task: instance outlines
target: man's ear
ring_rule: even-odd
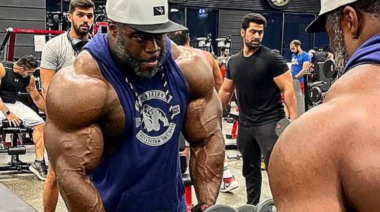
[[[240,34],[243,39],[245,36],[245,30],[244,29],[240,29]]]
[[[343,10],[343,16],[341,22],[342,30],[348,32],[348,33],[353,39],[357,39],[359,37],[360,33],[360,28],[362,27],[361,18],[361,14],[357,12],[354,8],[350,6],[346,6]]]
[[[68,15],[67,13],[67,17],[70,23],[71,22],[72,24],[72,14],[70,12]]]
[[[117,28],[116,23],[112,21],[108,21],[108,31],[111,36],[116,38],[117,34]]]

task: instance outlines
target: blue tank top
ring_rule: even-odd
[[[112,85],[117,94],[125,115],[126,127],[121,140],[114,152],[98,166],[91,176],[92,181],[100,193],[106,212],[149,212],[158,211],[177,212],[182,210],[180,202],[184,194],[184,188],[179,163],[179,137],[188,100],[188,93],[185,78],[171,55],[170,40],[166,42],[166,54],[161,60],[163,69],[156,74],[152,79],[139,79],[128,76],[128,80],[133,86],[142,104],[142,112],[140,113],[136,101],[136,95],[126,81],[126,77],[117,67],[111,56],[106,34],[100,34],[93,39],[85,47],[97,61],[104,76]],[[168,86],[168,94],[165,94],[162,77],[164,72]]]
[[[345,73],[354,68],[360,65],[369,64],[380,64],[380,33],[365,41],[357,50],[356,50],[347,63],[343,71],[343,73]]]

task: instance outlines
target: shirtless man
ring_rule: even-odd
[[[330,46],[335,55],[335,61],[341,76],[331,88],[323,105],[314,108],[288,127],[281,136],[273,152],[269,167],[269,179],[274,198],[278,211],[283,212],[291,211],[296,212],[306,211],[311,212],[330,211],[328,212],[353,211],[371,212],[379,210],[380,204],[378,194],[380,190],[380,160],[379,156],[380,150],[379,127],[378,122],[380,118],[378,110],[380,103],[380,33],[380,0],[322,0],[322,7],[319,17],[307,28],[307,32],[327,31],[330,39]]]
[[[139,0],[108,0],[106,7],[109,20],[108,34],[96,36],[87,45],[86,50],[79,54],[73,65],[57,73],[50,85],[47,97],[47,106],[48,118],[45,132],[48,154],[55,171],[60,192],[70,211],[131,211],[136,212],[159,211],[186,211],[183,183],[179,166],[179,149],[178,142],[181,129],[191,148],[190,173],[198,200],[201,204],[212,205],[216,202],[223,172],[224,144],[221,128],[221,105],[213,85],[212,73],[203,71],[207,64],[201,55],[185,50],[180,51],[171,57],[171,42],[165,38],[165,33],[185,29],[168,20],[168,0],[143,1]],[[159,113],[164,117],[158,121],[159,130],[145,127],[147,121],[144,117]],[[164,123],[165,117],[169,124]]]

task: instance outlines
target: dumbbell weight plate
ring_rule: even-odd
[[[244,205],[237,208],[238,211],[241,212],[256,212],[256,207],[253,205],[246,204],[248,205]]]
[[[280,120],[276,123],[275,130],[275,132],[277,136],[280,136],[287,126],[290,125],[291,121],[287,118],[284,118]]]
[[[219,205],[214,205],[210,207],[203,211],[206,212],[240,212],[235,209],[231,207],[226,205],[218,204]]]
[[[323,74],[324,74],[326,78],[332,78],[336,77],[337,73],[337,70],[335,64],[332,60],[326,60],[323,66]]]
[[[313,103],[317,103],[321,101],[322,99],[322,90],[318,87],[314,87],[310,89],[309,92],[309,97],[311,102]]]
[[[273,199],[268,199],[258,204],[257,207],[256,212],[275,212],[277,211],[274,203]]]

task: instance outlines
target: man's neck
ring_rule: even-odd
[[[17,74],[21,74],[18,72],[20,72],[19,69],[20,69],[20,65],[19,67],[16,63],[13,63],[13,72]]]
[[[254,49],[251,49],[245,45],[244,46],[243,51],[243,55],[246,57],[248,57],[252,55],[256,52],[261,48],[261,44],[258,48]]]

